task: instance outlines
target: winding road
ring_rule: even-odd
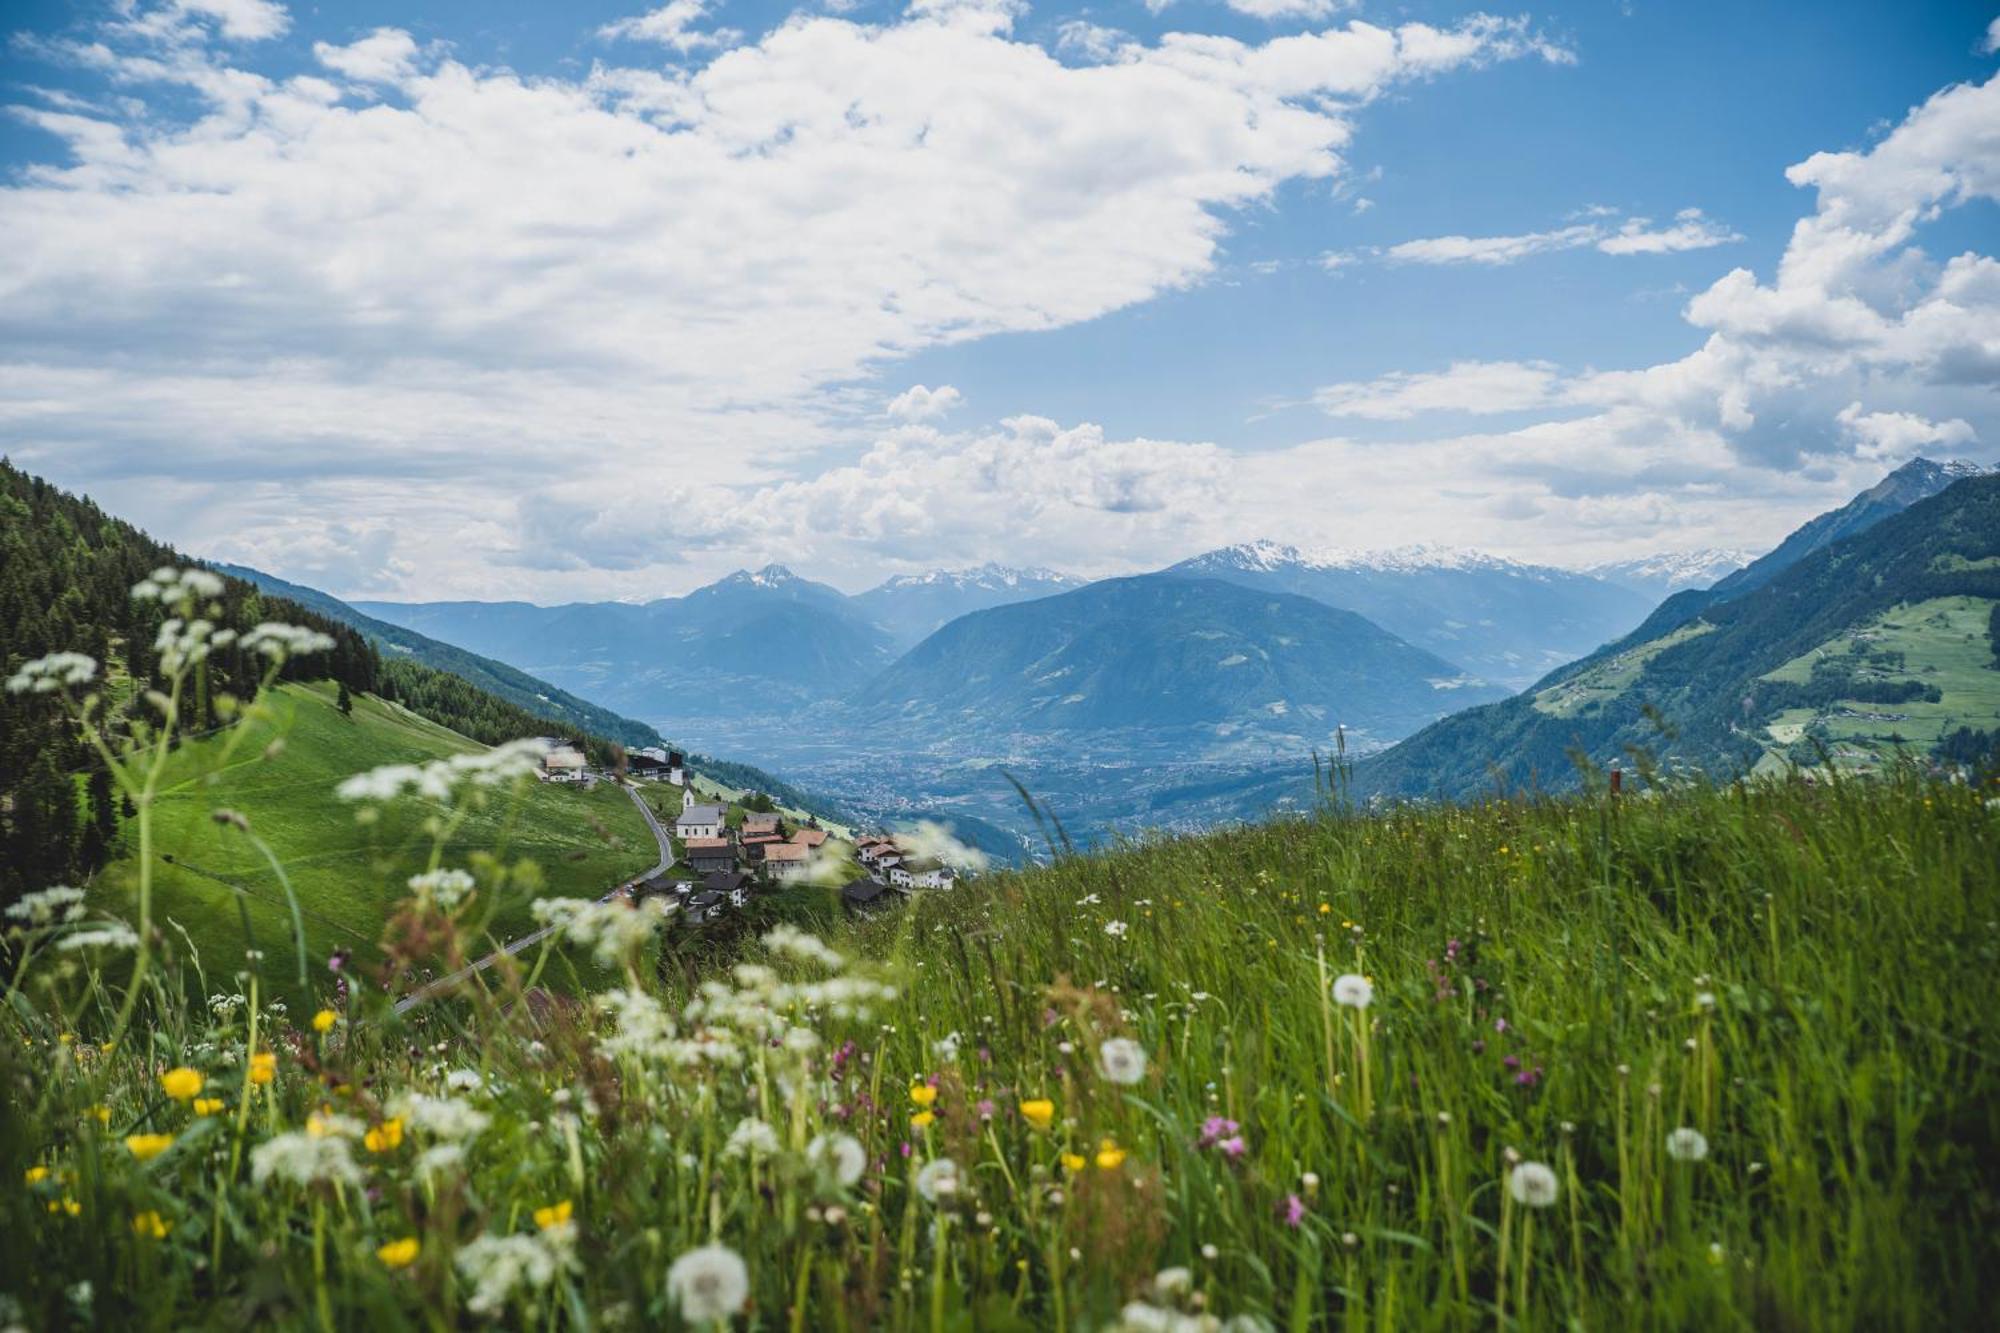
[[[401,1014],[455,988],[459,983],[508,956],[512,956],[546,939],[557,927],[547,926],[508,943],[498,950],[449,975],[430,981],[395,1002],[394,1011]],[[654,867],[618,885],[600,897],[599,902],[606,902],[625,894],[642,881],[665,873],[674,862],[669,836],[637,787],[628,786],[626,790],[646,821],[657,843],[660,858]],[[677,906],[669,903],[668,912]]]

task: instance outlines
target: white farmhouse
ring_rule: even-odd
[[[675,834],[685,842],[690,839],[718,839],[724,837],[725,822],[724,809],[721,805],[709,804],[690,804],[685,807],[676,821]]]

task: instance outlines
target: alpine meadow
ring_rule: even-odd
[[[0,1329],[787,1333],[1910,1333],[1990,1327],[2000,1296],[2000,19],[1985,5],[1547,3],[1502,16],[1463,0],[824,0],[415,1],[365,9],[264,0],[21,0],[0,22]]]

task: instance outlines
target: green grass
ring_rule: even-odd
[[[329,685],[284,685],[268,693],[274,719],[249,723],[245,736],[221,735],[183,747],[173,758],[157,815],[155,847],[174,863],[158,865],[154,915],[185,930],[217,986],[243,965],[245,912],[268,978],[298,995],[293,923],[283,888],[266,858],[239,829],[211,817],[218,808],[239,812],[282,864],[302,912],[310,975],[318,982],[330,951],[345,946],[363,963],[376,961],[383,925],[409,876],[424,869],[430,845],[422,825],[436,810],[418,806],[393,808],[373,823],[357,818],[360,808],[334,800],[333,789],[345,777],[385,764],[425,761],[484,748],[395,704],[359,695],[350,717],[339,714]],[[537,864],[548,895],[593,897],[654,862],[658,851],[643,821],[622,790],[605,784],[588,793],[565,784],[524,785],[518,804],[501,794],[470,816],[453,840],[453,865],[480,853]],[[531,928],[522,891],[497,911],[490,929],[503,940]],[[130,862],[105,877],[103,895],[115,901],[127,892]],[[232,744],[228,765],[216,767]]]
[[[1858,668],[1856,679],[1891,682],[1911,680],[1938,688],[1942,696],[1936,703],[1920,699],[1894,703],[1870,703],[1842,700],[1817,710],[1789,709],[1766,728],[1780,744],[1803,737],[1806,726],[1815,726],[1858,762],[1876,762],[1906,746],[1923,753],[1961,725],[1984,731],[2000,727],[2000,670],[1995,670],[1988,628],[1994,601],[1988,598],[1956,596],[1928,600],[1895,608],[1767,673],[1762,679],[1804,684],[1811,680],[1815,662],[1850,654],[1901,654],[1902,665]]]
[[[1329,814],[997,875],[838,933],[843,987],[889,980],[897,995],[873,1004],[783,988],[828,975],[823,967],[743,942],[772,972],[628,959],[622,1020],[511,1003],[505,988],[396,1020],[365,994],[327,1036],[247,1029],[174,1004],[148,1010],[143,1040],[100,1056],[101,1008],[78,975],[39,974],[0,1016],[0,1170],[51,1174],[0,1194],[0,1288],[22,1300],[29,1327],[76,1322],[67,1291],[87,1279],[103,1326],[453,1327],[471,1321],[476,1247],[498,1237],[552,1266],[502,1299],[503,1323],[542,1327],[680,1327],[664,1274],[680,1254],[716,1242],[743,1256],[751,1301],[731,1324],[754,1329],[1103,1330],[1169,1266],[1189,1269],[1187,1304],[1285,1329],[1933,1330],[1987,1326],[2000,1283],[2000,810],[1993,794],[1896,774],[1882,781],[1783,782],[1540,803]],[[409,1142],[377,1153],[331,1128],[366,1186],[248,1181],[248,1160],[323,1104],[380,1125],[409,1090],[456,1098],[489,1119],[441,1176],[415,1165],[441,1132],[406,1124]],[[803,1149],[825,1131],[856,1135],[868,1165],[851,1187],[816,1171]],[[205,1119],[159,1096],[156,1070],[191,1064],[228,1105]],[[1552,1168],[1559,1193],[1546,1210],[1511,1203],[1509,1153]],[[1122,1086],[1100,1074],[1096,1053],[1115,1036],[1149,1053],[1144,1077]],[[943,1157],[960,1166],[961,1188],[931,1200],[913,1192],[920,1167]],[[270,1090],[245,1083],[241,1052],[271,1043],[279,1058]],[[1338,1006],[1328,982],[1345,971],[1373,979],[1370,1008]],[[740,1155],[724,1147],[745,1116],[770,1123],[772,1146]],[[168,1154],[141,1165],[118,1142],[138,1131],[175,1135]],[[1707,1137],[1706,1161],[1670,1161],[1666,1139],[1682,1126]],[[1210,1116],[1238,1122],[1242,1157],[1202,1144]],[[913,1126],[912,1082],[936,1088],[934,1124]],[[391,1269],[377,1248],[416,1238],[416,1262]],[[540,1231],[533,1211],[567,1199],[574,1220]],[[444,1070],[477,1070],[488,1092],[451,1092]],[[156,1210],[165,1236],[134,1236],[129,1218]],[[1021,1109],[1053,1102],[1046,1129]]]
[[[1540,712],[1559,717],[1575,717],[1621,695],[1641,676],[1648,661],[1667,649],[1711,631],[1714,627],[1706,622],[1695,621],[1659,638],[1633,648],[1537,693],[1532,706]]]

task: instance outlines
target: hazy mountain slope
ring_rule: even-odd
[[[1858,535],[1915,503],[1940,493],[1958,480],[1983,475],[1977,464],[1955,460],[1942,463],[1920,457],[1892,471],[1884,479],[1838,509],[1817,516],[1794,531],[1778,547],[1709,588],[1680,592],[1657,607],[1633,633],[1606,647],[1606,652],[1621,652],[1634,645],[1652,641],[1702,614],[1707,608],[1761,587],[1804,557],[1836,541]]]
[[[1082,581],[1047,569],[1021,569],[991,564],[965,570],[935,570],[922,574],[897,576],[853,598],[853,603],[890,634],[898,650],[903,652],[954,619],[978,610],[1058,594],[1082,586]]]
[[[633,748],[664,743],[654,727],[618,715],[504,663],[371,616],[326,593],[244,566],[219,564],[214,567],[353,627],[370,638],[386,657],[400,656],[449,672],[562,728],[592,732]]]
[[[931,636],[855,696],[856,709],[875,724],[931,734],[970,736],[1038,733],[1062,736],[1108,731],[1147,733],[1134,742],[1183,738],[1190,730],[1218,742],[1251,733],[1324,742],[1340,724],[1367,737],[1387,740],[1492,691],[1466,683],[1461,669],[1354,614],[1289,594],[1257,591],[1219,580],[1151,575],[1096,583],[1070,593],[969,614]]]
[[[2000,596],[2000,475],[1974,476],[1817,549],[1740,596],[1712,603],[1685,621],[1554,673],[1531,692],[1445,720],[1357,767],[1357,789],[1365,793],[1461,797],[1491,785],[1563,787],[1574,782],[1573,748],[1600,765],[1622,758],[1627,746],[1724,775],[1786,760],[1816,760],[1816,741],[1835,745],[1844,761],[1861,763],[1904,746],[1920,754],[1957,726],[1978,727],[2000,709],[2000,670],[1977,666],[1976,624],[1994,625],[1992,605]]]
[[[620,711],[657,719],[700,713],[744,714],[783,711],[853,689],[892,660],[891,637],[832,587],[798,578],[780,566],[735,574],[681,597],[642,604],[580,603],[544,608],[522,603],[356,603],[368,614],[489,655]]]
[[[1644,595],[1593,576],[1471,553],[1414,548],[1387,553],[1311,552],[1270,543],[1256,543],[1213,550],[1171,567],[1169,573],[1221,579],[1257,589],[1291,593],[1357,613],[1399,637],[1458,664],[1481,678],[1515,688],[1629,630],[1653,605]]]

